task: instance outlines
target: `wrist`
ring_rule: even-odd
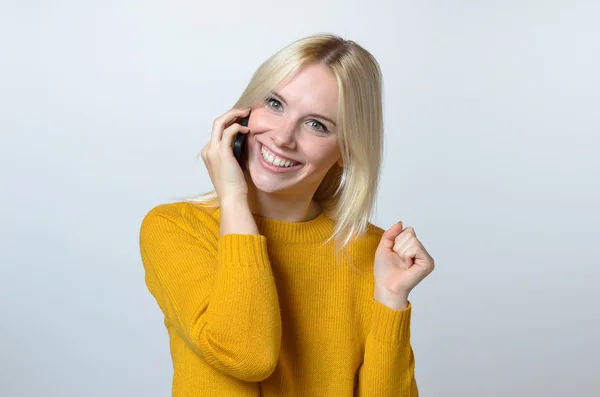
[[[374,299],[380,303],[392,309],[397,310],[402,310],[408,307],[408,292],[392,293],[384,287],[375,287],[374,294]]]
[[[255,220],[246,200],[238,197],[234,199],[221,201],[220,216],[220,237],[229,234],[248,234],[259,235],[260,233]]]
[[[243,196],[237,195],[238,196],[226,197],[220,199],[220,207],[223,208],[227,208],[232,207],[236,209],[237,209],[241,206],[242,207],[248,207],[248,201],[247,196]]]

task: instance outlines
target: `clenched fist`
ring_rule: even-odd
[[[413,227],[403,228],[403,223],[399,222],[384,232],[375,254],[374,267],[375,289],[375,299],[393,309],[400,310],[406,307],[409,293],[421,281],[435,269],[434,260],[417,238]]]

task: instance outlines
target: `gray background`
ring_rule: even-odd
[[[360,43],[377,57],[385,77],[386,154],[374,223],[386,229],[399,220],[412,227],[436,261],[437,270],[413,291],[412,341],[417,361],[416,373],[422,396],[597,396],[600,391],[600,294],[599,137],[600,3],[589,1],[278,1],[77,1],[3,1],[0,10],[1,67],[0,80],[0,267],[0,396],[168,396],[172,369],[161,311],[147,290],[138,249],[138,229],[143,216],[152,206],[213,188],[201,158],[194,158],[209,140],[212,121],[234,103],[257,66],[278,49],[296,39],[316,32],[333,32]]]

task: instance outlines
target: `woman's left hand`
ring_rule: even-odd
[[[385,300],[383,303],[393,308],[402,308],[411,290],[435,269],[434,260],[429,254],[418,239],[412,227],[403,228],[403,223],[399,222],[384,232],[375,254],[374,267],[375,289],[376,300],[380,296],[380,301]]]

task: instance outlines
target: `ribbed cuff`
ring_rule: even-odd
[[[372,304],[371,332],[377,340],[387,343],[403,343],[410,340],[410,329],[411,311],[412,307],[410,301],[404,310],[394,310],[373,299]]]
[[[227,234],[220,237],[218,243],[218,259],[220,264],[231,267],[247,268],[262,269],[270,265],[267,248],[267,239],[264,235],[248,234]]]

